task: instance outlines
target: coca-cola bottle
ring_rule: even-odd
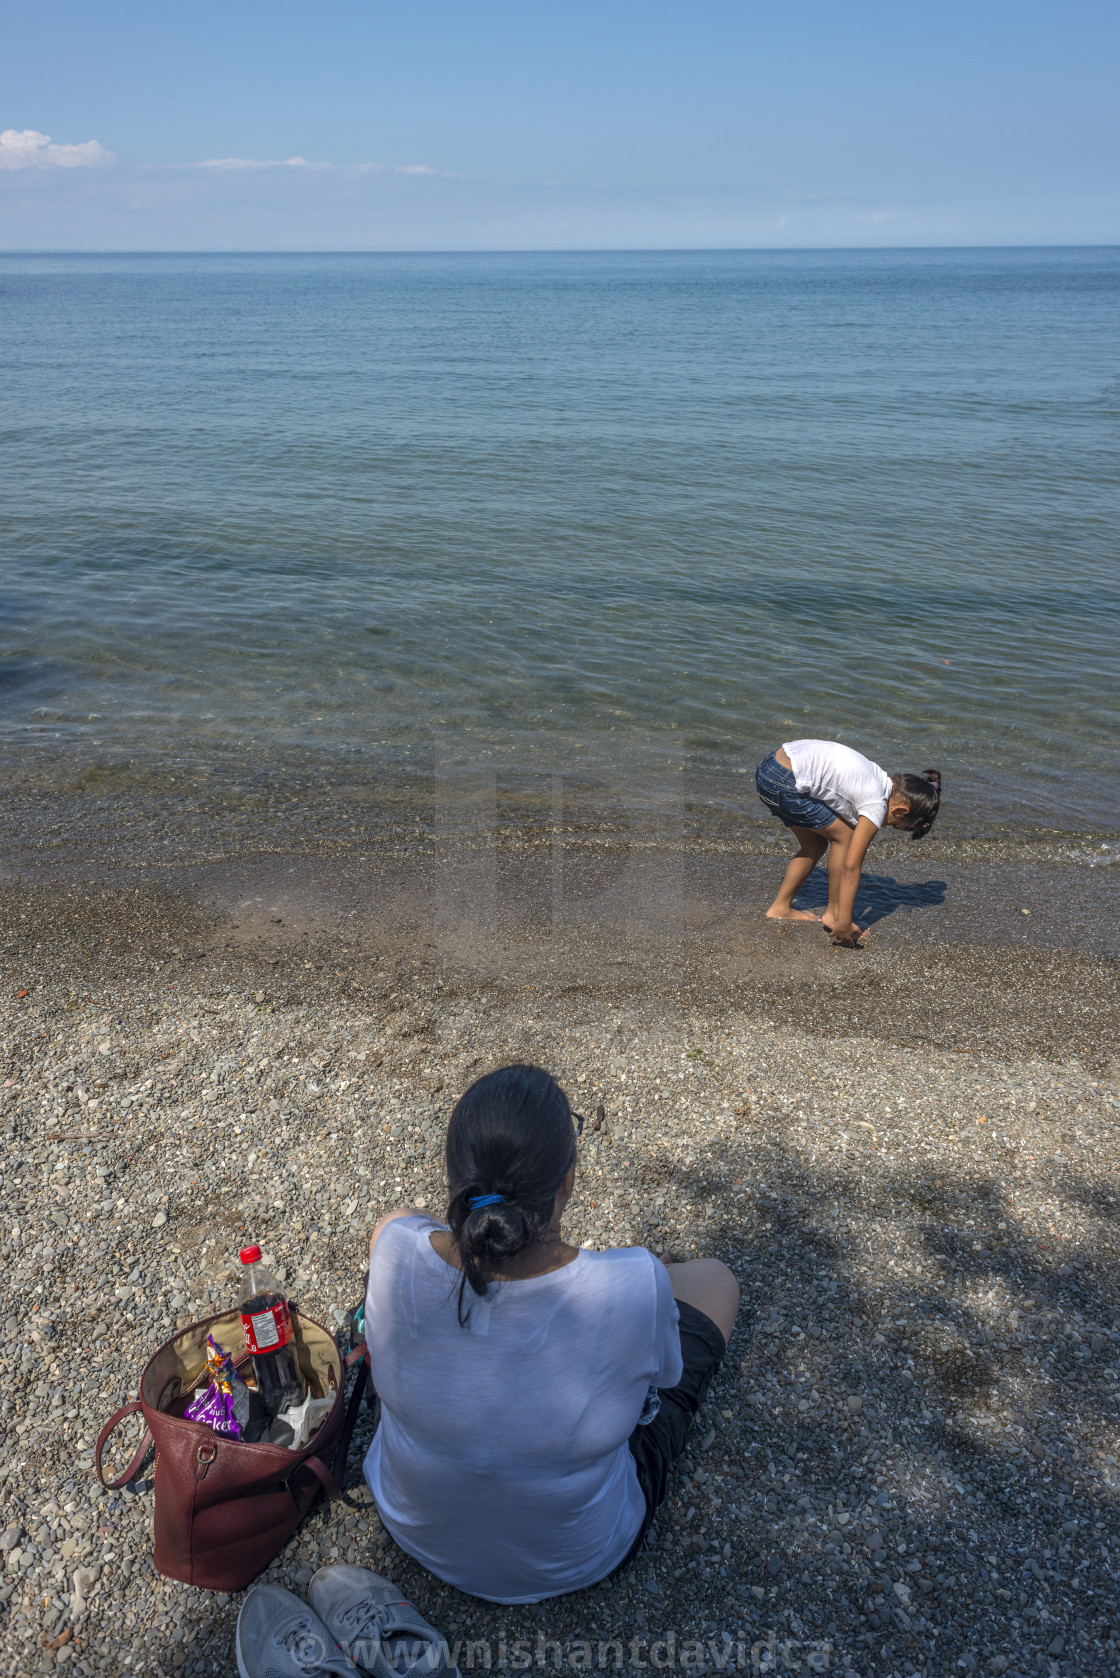
[[[299,1374],[294,1334],[286,1298],[278,1282],[262,1264],[260,1246],[252,1245],[240,1251],[242,1270],[240,1298],[241,1320],[247,1348],[251,1355],[261,1401],[273,1417],[293,1405],[302,1403],[304,1396],[303,1383]]]

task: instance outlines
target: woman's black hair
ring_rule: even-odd
[[[910,832],[914,840],[921,839],[928,833],[939,810],[942,774],[934,768],[922,772],[921,776],[909,773],[897,774],[892,777],[893,791],[907,798],[910,806],[905,819],[898,825]]]
[[[447,1220],[458,1249],[462,1276],[458,1299],[459,1322],[465,1325],[464,1302],[466,1287],[483,1297],[498,1265],[547,1235],[552,1219],[555,1197],[576,1156],[576,1134],[567,1097],[554,1078],[536,1066],[516,1064],[489,1073],[472,1084],[456,1104],[449,1123],[446,1146],[449,1199]],[[501,1200],[472,1209],[471,1202],[495,1196]]]

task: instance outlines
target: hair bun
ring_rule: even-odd
[[[922,772],[922,777],[931,783],[940,791],[942,776],[940,771],[935,769],[928,769]]]
[[[469,1211],[463,1225],[462,1242],[473,1257],[497,1260],[513,1257],[532,1241],[533,1235],[523,1210],[513,1202],[503,1201]]]

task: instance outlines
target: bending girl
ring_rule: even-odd
[[[793,907],[793,897],[828,850],[829,903],[822,921],[835,943],[854,947],[863,933],[852,919],[865,853],[883,825],[910,831],[915,841],[928,833],[939,810],[941,775],[937,770],[889,775],[877,764],[847,746],[817,739],[785,743],[766,757],[756,770],[756,787],[761,801],[798,838],[800,849],[789,864],[778,894],[766,913],[770,919],[817,921],[823,917]]]

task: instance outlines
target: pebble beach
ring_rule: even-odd
[[[744,1295],[736,1336],[646,1548],[626,1574],[600,1588],[529,1608],[498,1608],[451,1591],[413,1564],[383,1533],[359,1474],[371,1422],[364,1413],[349,1459],[348,1486],[359,1507],[318,1505],[265,1576],[300,1592],[324,1561],[353,1560],[389,1575],[459,1650],[459,1666],[779,1671],[897,1674],[1106,1674],[1120,1666],[1120,1314],[1117,1309],[1115,1141],[1120,1103],[1115,963],[1070,954],[923,945],[921,986],[897,937],[856,954],[787,940],[765,927],[769,965],[687,948],[664,985],[648,964],[550,978],[550,963],[471,966],[454,940],[358,934],[351,923],[240,916],[146,886],[111,889],[9,884],[1,894],[5,945],[2,1015],[2,1566],[0,1672],[229,1674],[239,1598],[194,1591],[152,1571],[150,1483],[109,1494],[91,1472],[98,1428],[136,1389],[143,1362],[172,1331],[234,1300],[237,1247],[255,1239],[304,1310],[334,1328],[359,1297],[371,1224],[395,1204],[443,1205],[442,1138],[453,1098],[479,1072],[516,1058],[549,1066],[587,1118],[567,1235],[594,1248],[637,1243],[681,1257],[713,1252],[736,1270]]]

